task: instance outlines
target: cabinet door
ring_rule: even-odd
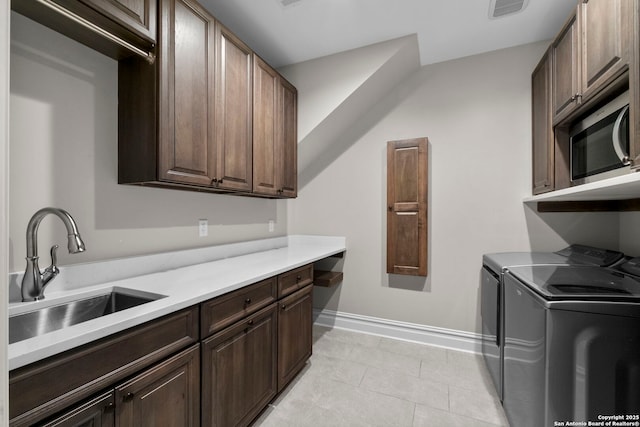
[[[532,191],[534,195],[554,190],[554,144],[550,102],[551,94],[551,79],[549,54],[545,55],[532,74],[532,133],[533,187]]]
[[[111,391],[73,409],[51,421],[45,423],[42,427],[114,427],[114,393]]]
[[[297,193],[297,89],[283,78],[272,68],[256,55],[254,55],[254,193],[284,197],[296,197]]]
[[[153,0],[79,0],[88,5],[117,22],[124,27],[142,37],[152,42],[156,41],[156,8],[157,2]],[[59,0],[57,1],[64,2],[69,0]]]
[[[278,169],[282,167],[280,159],[281,155],[280,146],[278,142],[279,132],[277,121],[278,110],[280,103],[279,93],[280,87],[278,73],[255,54],[254,56],[254,96],[253,103],[254,113],[253,136],[254,158],[254,184],[253,189],[255,193],[275,196],[279,195],[278,178]]]
[[[224,427],[247,426],[266,406],[276,394],[277,380],[276,382],[277,318],[276,305],[272,304],[259,312],[231,326],[203,342],[202,349],[202,424],[208,427]]]
[[[159,118],[160,133],[159,160],[159,178],[166,181],[207,186],[211,185],[215,175],[215,162],[216,154],[213,127],[214,91],[215,43],[215,21],[206,11],[193,0],[161,0],[159,71],[160,81],[159,93],[160,97]]]
[[[565,117],[575,109],[577,105],[577,98],[576,96],[579,92],[579,33],[577,15],[574,13],[559,35],[553,43],[551,48],[552,56],[552,76],[553,80],[552,85],[552,100],[554,119],[554,124]]]
[[[580,4],[582,40],[582,68],[582,99],[586,100],[608,83],[623,72],[628,67],[630,60],[630,51],[629,47],[632,36],[632,2],[628,0],[586,0]]]
[[[154,427],[158,426],[169,427],[196,427],[200,425],[200,374],[199,345],[195,345],[137,376],[116,388],[116,425],[122,427]]]
[[[388,205],[387,220],[387,273],[423,276],[427,276],[427,234],[428,230],[427,215],[427,194],[428,142],[427,138],[417,138],[408,140],[390,141],[387,147],[387,201]]]
[[[245,191],[252,191],[252,76],[251,63],[252,53],[248,46],[240,40],[222,25],[218,24],[217,34],[216,38],[218,51],[216,71],[216,84],[217,96],[215,122],[217,146],[217,165],[216,186],[222,188]]]
[[[281,196],[293,198],[297,196],[297,89],[287,81],[281,78],[280,81],[280,103],[278,124],[280,131],[278,140],[281,144],[280,148],[281,152],[280,158],[282,162],[281,166],[279,167],[280,173],[279,191]]]
[[[312,350],[312,291],[313,285],[309,285],[279,302],[278,321],[278,391],[282,390],[304,366],[307,360],[311,356]]]

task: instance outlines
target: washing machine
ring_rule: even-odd
[[[597,425],[606,417],[614,417],[618,420],[638,422],[640,414],[640,258],[633,258],[622,262],[611,268],[591,266],[542,265],[511,267],[504,274],[503,302],[504,306],[503,391],[503,407],[511,425],[526,427],[569,425]]]
[[[503,400],[502,372],[503,368],[503,302],[502,290],[504,273],[511,267],[537,265],[608,266],[620,261],[624,255],[620,252],[603,249],[582,245],[572,245],[564,249],[556,252],[508,252],[487,254],[483,255],[483,267],[481,273],[481,314],[483,339],[482,344],[483,357],[494,384],[498,397]]]

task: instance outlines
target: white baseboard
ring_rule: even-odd
[[[482,335],[480,334],[397,321],[328,310],[320,310],[314,309],[314,323],[321,326],[336,328],[396,339],[441,347],[455,350],[482,354]]]

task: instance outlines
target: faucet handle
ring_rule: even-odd
[[[59,270],[57,266],[57,249],[60,247],[57,244],[52,246],[50,250],[51,260],[51,266],[47,269],[49,270],[54,274],[58,274]]]

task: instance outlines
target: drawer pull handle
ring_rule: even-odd
[[[299,274],[296,278],[297,283],[298,282],[301,281],[302,278]]]
[[[245,298],[245,305],[247,305],[247,306],[251,304],[252,301],[251,298],[247,298],[246,300]]]
[[[249,326],[251,326],[255,323],[254,322],[253,320],[249,320],[248,323]]]

